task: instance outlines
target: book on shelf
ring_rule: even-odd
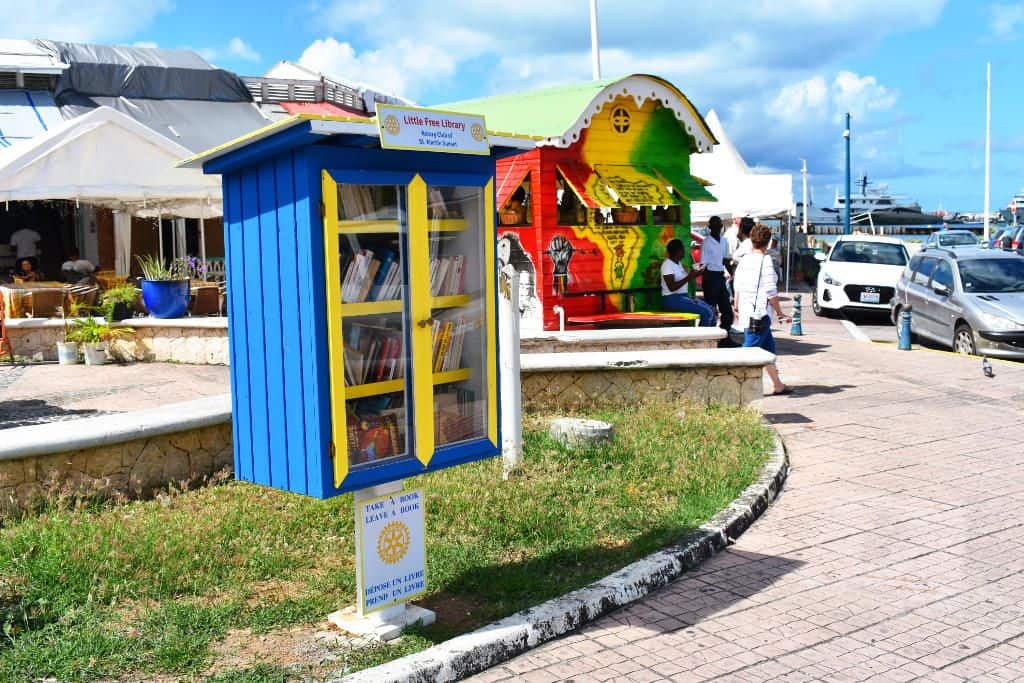
[[[435,320],[432,329],[432,369],[434,373],[448,372],[460,368],[463,346],[467,331],[476,326],[463,318],[455,320]]]
[[[343,220],[386,220],[399,219],[397,190],[392,186],[373,186],[350,184],[338,184],[339,218]]]
[[[351,237],[348,249],[342,249],[341,260],[342,284],[342,303],[359,303],[369,301],[386,301],[398,299],[401,293],[402,279],[402,269],[397,255],[392,249],[386,249],[376,252],[372,250],[360,247],[358,241]]]
[[[388,411],[374,415],[358,415],[350,412],[347,419],[347,437],[350,462],[354,464],[372,462],[401,454],[404,450],[399,427],[399,419],[395,412]]]
[[[435,432],[440,443],[452,443],[469,439],[482,434],[480,417],[477,413],[477,408],[474,391],[468,389],[448,387],[435,392]]]
[[[430,268],[431,296],[447,296],[463,294],[464,285],[465,255],[460,255],[431,259]]]
[[[353,323],[348,325],[344,337],[343,351],[345,380],[347,386],[352,386],[403,378],[405,362],[401,330],[371,325]]]

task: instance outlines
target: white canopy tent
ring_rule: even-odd
[[[83,115],[51,127],[49,131],[17,146],[0,151],[0,201],[64,199],[78,201],[115,210],[115,251],[117,272],[126,273],[129,265],[131,215],[200,218],[201,230],[203,219],[221,215],[221,188],[219,176],[204,175],[200,170],[176,168],[178,161],[192,155],[191,151],[122,113],[107,107],[99,107]]]
[[[690,159],[691,174],[711,182],[711,192],[718,198],[718,202],[695,202],[691,204],[691,222],[704,224],[712,215],[718,215],[725,219],[738,216],[765,217],[788,214],[793,208],[792,176],[788,174],[766,174],[756,173],[751,170],[727,135],[715,111],[711,110],[704,119],[719,142],[710,152],[692,155]]]

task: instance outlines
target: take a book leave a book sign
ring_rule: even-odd
[[[377,104],[377,114],[381,148],[488,155],[490,151],[484,117],[427,109],[384,104]]]
[[[426,592],[423,490],[408,490],[381,497],[355,502],[355,515],[359,526],[357,556],[359,563],[357,598],[360,611],[365,614],[408,601]]]

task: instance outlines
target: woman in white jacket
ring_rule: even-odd
[[[750,237],[752,251],[743,257],[738,264],[733,281],[735,296],[736,319],[745,326],[744,347],[758,347],[776,354],[775,342],[771,329],[771,317],[768,310],[773,309],[779,322],[790,322],[791,318],[783,314],[778,300],[777,277],[772,258],[765,254],[772,236],[770,230],[766,226],[758,225],[753,228]],[[789,389],[781,380],[775,363],[764,367],[773,385],[772,395],[791,393]]]

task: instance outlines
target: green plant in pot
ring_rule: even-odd
[[[131,285],[126,284],[106,290],[102,296],[102,312],[108,322],[125,320],[131,317],[140,296],[139,290]]]
[[[136,256],[143,276],[141,285],[142,297],[147,309],[154,318],[181,318],[187,311],[190,295],[188,262],[184,259],[177,259],[167,262],[154,255]]]
[[[112,327],[108,322],[97,318],[87,317],[74,320],[71,329],[66,336],[72,341],[82,344],[86,365],[103,365],[106,361],[107,342],[130,338],[134,333],[134,329],[127,327]]]

